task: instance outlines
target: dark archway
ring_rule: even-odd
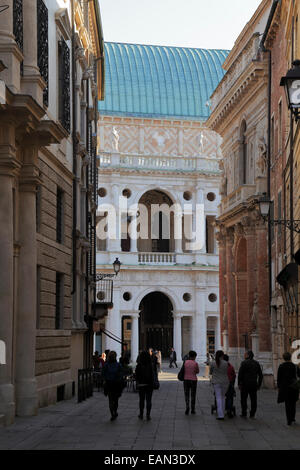
[[[140,321],[139,329],[140,335],[139,342],[141,351],[150,348],[161,351],[163,358],[168,358],[170,354],[170,348],[173,347],[173,318],[172,313],[173,307],[171,302],[167,296],[160,292],[153,292],[144,297],[140,305]]]

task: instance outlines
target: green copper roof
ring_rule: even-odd
[[[105,43],[105,59],[106,63],[105,84],[105,100],[99,103],[100,114],[136,116],[141,117],[160,117],[185,119],[206,120],[209,116],[208,100],[224,75],[222,65],[228,54],[229,50],[213,50],[173,47],[115,43]]]

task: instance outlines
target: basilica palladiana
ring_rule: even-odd
[[[114,43],[106,43],[105,100],[99,103],[100,118],[98,124],[98,162],[97,273],[109,274],[117,257],[122,264],[120,274],[114,279],[109,308],[99,321],[99,329],[95,339],[95,346],[97,350],[114,349],[120,355],[124,349],[130,352],[133,363],[140,350],[151,347],[162,351],[162,357],[168,357],[173,346],[179,361],[191,348],[198,352],[198,361],[205,361],[207,352],[214,353],[221,345],[219,306],[219,272],[218,249],[215,234],[215,226],[222,185],[221,138],[204,124],[210,113],[210,96],[224,76],[222,65],[229,51]],[[104,280],[97,286],[97,304],[107,302],[107,288]]]

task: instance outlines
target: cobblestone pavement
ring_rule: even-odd
[[[292,449],[300,450],[300,425],[286,426],[284,406],[276,403],[277,391],[263,390],[259,392],[257,416],[255,420],[240,418],[239,394],[237,391],[237,417],[223,421],[217,421],[216,416],[211,414],[212,394],[210,383],[201,377],[198,384],[196,415],[186,416],[182,383],[177,381],[177,370],[165,369],[160,375],[161,390],[154,392],[153,401],[152,420],[148,422],[138,420],[138,394],[125,391],[120,399],[118,420],[111,422],[107,399],[102,392],[95,392],[93,397],[80,405],[74,400],[63,402],[40,410],[38,416],[27,418],[16,418],[15,424],[6,428],[0,428],[0,449],[27,450],[72,450],[76,449],[89,450],[207,450]],[[298,403],[298,419],[300,423],[300,408]]]

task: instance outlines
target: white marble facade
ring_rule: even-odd
[[[144,119],[101,116],[99,124],[99,203],[98,216],[103,216],[105,205],[110,204],[118,205],[119,198],[130,207],[138,204],[147,191],[158,191],[170,199],[173,204],[188,205],[195,211],[196,204],[204,204],[204,216],[212,218],[218,216],[218,206],[220,202],[219,189],[222,174],[219,168],[220,152],[220,136],[206,129],[201,122]],[[105,320],[105,328],[118,337],[122,338],[122,317],[131,318],[131,358],[135,360],[141,347],[139,330],[140,304],[149,293],[160,292],[168,297],[172,305],[172,317],[173,337],[169,345],[175,347],[179,363],[184,354],[193,348],[198,354],[198,359],[201,363],[206,359],[207,349],[207,331],[214,335],[216,351],[220,345],[218,250],[215,239],[210,245],[208,254],[206,242],[201,250],[186,250],[186,244],[174,239],[167,252],[139,251],[139,241],[131,240],[130,251],[122,251],[121,239],[109,240],[100,244],[97,254],[97,272],[111,272],[113,262],[117,256],[122,264],[121,272],[114,282],[114,304]],[[121,353],[121,345],[103,334],[102,350],[111,349]],[[192,225],[195,229],[195,216]]]

